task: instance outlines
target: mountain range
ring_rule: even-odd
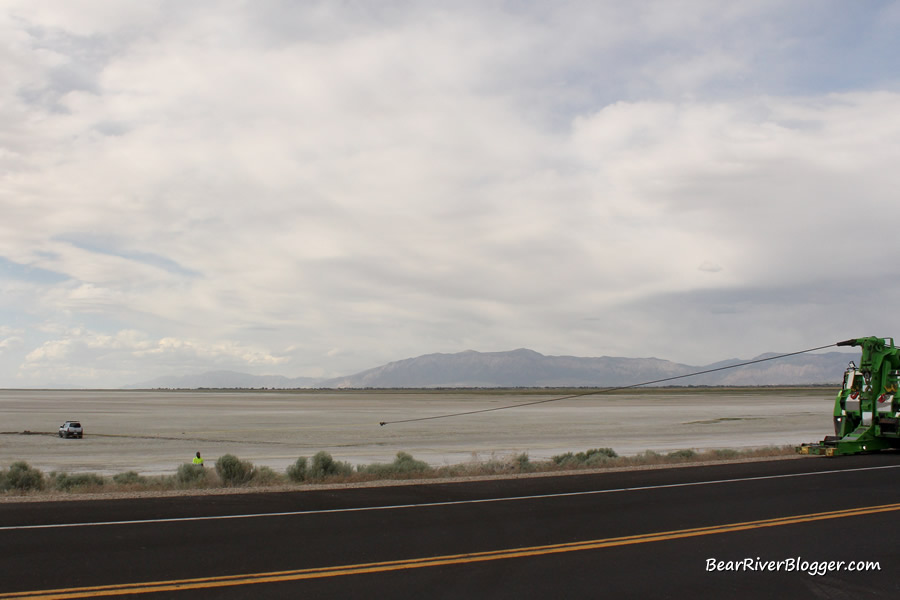
[[[742,386],[839,384],[848,361],[858,359],[858,353],[834,352],[781,357],[773,352],[750,359],[731,359],[703,366],[693,366],[655,358],[547,356],[526,348],[501,352],[479,352],[471,350],[457,353],[435,353],[393,362],[348,376],[328,379],[292,378],[276,375],[261,376],[229,371],[214,371],[194,375],[162,377],[125,387],[129,389],[266,388],[288,389],[299,388],[424,388],[459,387],[617,387],[641,384],[686,386]],[[754,363],[743,366],[734,366],[746,362]]]

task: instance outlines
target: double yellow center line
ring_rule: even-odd
[[[48,600],[165,592],[293,581],[309,579],[453,565],[581,551],[710,535],[818,521],[900,511],[900,503],[799,515],[762,520],[586,541],[432,557],[250,574],[137,583],[21,592],[0,594],[0,600],[15,599]]]

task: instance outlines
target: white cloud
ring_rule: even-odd
[[[718,2],[570,3],[499,8],[473,3],[451,9],[401,4],[376,10],[333,5],[203,4],[129,4],[95,2],[74,14],[68,4],[15,3],[0,16],[0,148],[1,258],[43,274],[0,283],[0,308],[45,326],[3,337],[21,339],[19,362],[36,381],[53,367],[69,379],[124,382],[141,371],[222,365],[336,375],[424,352],[521,347],[570,354],[601,354],[657,317],[620,318],[620,331],[580,326],[596,314],[623,314],[665,298],[797,287],[781,301],[805,303],[804,289],[825,287],[850,271],[861,282],[892,277],[890,261],[860,261],[854,235],[879,240],[889,256],[896,203],[900,103],[894,74],[873,72],[854,89],[849,73],[834,71],[835,91],[812,79],[791,48],[804,47],[811,65],[836,52],[795,26],[804,10],[772,2],[723,8]],[[752,353],[771,349],[763,336],[785,331],[784,310],[764,310],[755,298],[758,339]],[[653,350],[671,359],[717,359],[731,340],[709,339],[703,350]],[[815,18],[821,26],[843,27],[839,15]],[[678,340],[661,330],[659,340]]]
[[[285,356],[276,356],[257,347],[230,340],[207,341],[172,338],[153,339],[142,332],[134,330],[122,330],[109,335],[82,328],[63,330],[55,328],[56,337],[45,342],[27,354],[21,367],[20,377],[31,379],[39,377],[53,384],[66,383],[87,386],[113,378],[118,386],[151,378],[145,366],[149,357],[157,366],[149,368],[151,375],[158,375],[159,364],[170,372],[184,373],[213,368],[222,368],[243,370],[273,367],[286,361]]]
[[[22,337],[16,336],[11,336],[1,339],[0,340],[0,352],[4,351],[3,350],[21,346],[24,341]]]
[[[66,358],[70,353],[72,344],[70,340],[55,340],[45,343],[38,348],[29,353],[26,357],[26,364],[30,366],[42,363],[57,361]]]
[[[710,261],[705,261],[699,265],[698,269],[705,272],[712,273],[718,273],[724,269],[720,265]]]

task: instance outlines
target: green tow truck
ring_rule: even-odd
[[[859,367],[851,361],[844,374],[843,385],[835,400],[834,413],[835,436],[826,436],[821,442],[801,445],[796,449],[802,454],[833,456],[870,452],[900,447],[900,399],[896,396],[900,382],[900,348],[895,347],[893,338],[866,337],[839,342],[836,346],[860,346],[862,352]]]

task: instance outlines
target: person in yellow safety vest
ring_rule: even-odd
[[[204,463],[202,458],[200,452],[198,451],[193,459],[193,464],[203,466]]]

